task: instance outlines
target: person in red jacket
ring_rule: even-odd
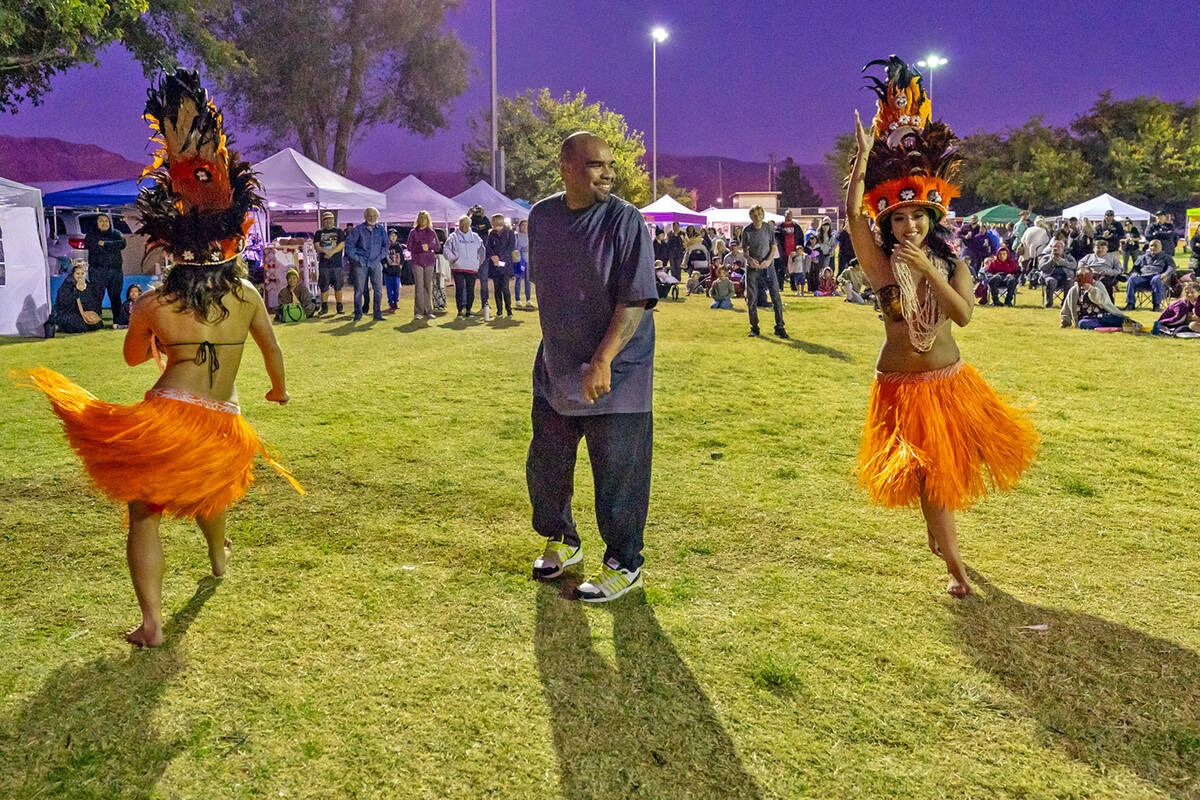
[[[999,293],[1001,289],[1006,289],[1006,296],[1004,304],[1010,307],[1014,305],[1020,269],[1019,264],[1008,247],[1002,245],[997,251],[996,255],[990,258],[984,263],[981,276],[991,293],[993,305],[1000,306]]]

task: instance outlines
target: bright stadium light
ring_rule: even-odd
[[[932,99],[932,90],[934,71],[948,63],[947,59],[935,55],[931,55],[926,58],[917,62],[918,66],[922,68],[927,68],[929,72],[929,80],[928,93],[931,101]]]
[[[652,199],[657,201],[657,57],[656,52],[657,44],[665,41],[668,37],[668,31],[659,25],[651,30],[652,42]]]

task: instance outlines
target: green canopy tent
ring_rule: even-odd
[[[974,215],[982,222],[987,224],[1014,223],[1018,221],[1021,209],[1010,205],[1000,204],[981,210]]]

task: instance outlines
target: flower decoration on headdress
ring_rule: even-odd
[[[142,174],[155,180],[152,186],[140,190],[137,203],[142,222],[139,232],[147,236],[147,252],[164,249],[176,263],[192,266],[219,266],[240,255],[252,223],[251,209],[262,205],[251,166],[229,149],[221,115],[194,71],[177,70],[149,89],[144,116],[154,132],[151,140],[159,145],[153,162]]]
[[[864,211],[873,218],[885,217],[898,208],[910,206],[926,206],[939,221],[947,212],[949,202],[959,195],[959,187],[954,183],[961,159],[956,153],[957,138],[951,129],[940,121],[931,121],[931,103],[925,91],[920,73],[894,54],[887,59],[869,62],[862,70],[878,65],[885,66],[885,81],[873,76],[866,77],[877,97],[877,110],[872,127],[876,141],[868,157],[865,178]]]

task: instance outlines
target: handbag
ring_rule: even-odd
[[[285,323],[292,323],[301,321],[305,319],[306,315],[302,306],[298,303],[286,303],[281,307],[279,312],[281,321]]]

